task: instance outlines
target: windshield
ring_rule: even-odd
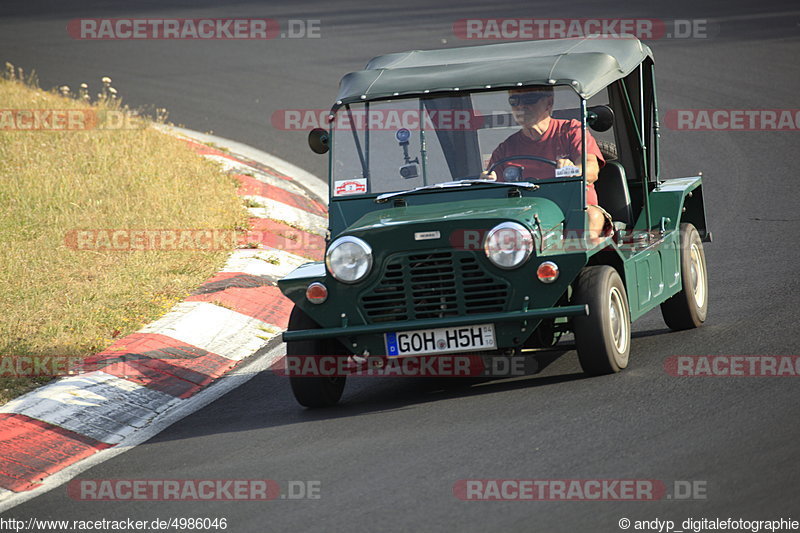
[[[468,93],[452,93],[442,96],[388,100],[347,105],[339,109],[332,123],[332,196],[337,197],[394,192],[465,179],[483,179],[501,182],[530,182],[546,179],[569,179],[581,176],[582,152],[581,99],[570,87],[530,87],[509,90]]]

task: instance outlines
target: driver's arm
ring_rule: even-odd
[[[599,177],[599,163],[596,156],[593,154],[588,154],[587,159],[586,180],[588,184],[594,183]],[[557,168],[561,168],[567,166],[575,166],[579,168],[582,165],[573,163],[570,159],[558,159],[557,162],[558,163]]]
[[[491,156],[486,169],[490,168],[497,162],[506,157],[507,153],[506,145],[508,140],[506,140],[496,147]],[[497,174],[495,171],[489,172],[483,170],[480,175],[480,178],[486,180],[497,181]]]
[[[593,183],[598,179],[600,170],[598,160],[595,154],[587,154],[586,182],[590,184]]]

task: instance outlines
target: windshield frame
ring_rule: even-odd
[[[418,188],[412,187],[376,192],[372,190],[371,170],[369,166],[370,158],[370,136],[369,121],[365,121],[364,133],[363,137],[357,135],[357,127],[349,130],[335,127],[340,113],[349,113],[351,123],[353,123],[352,112],[369,113],[371,104],[386,102],[399,102],[414,101],[419,102],[419,110],[423,109],[425,99],[452,96],[462,97],[491,92],[507,91],[517,88],[549,87],[541,84],[523,86],[518,84],[510,87],[495,87],[466,91],[444,91],[433,93],[383,97],[338,105],[332,109],[327,129],[331,148],[328,152],[328,171],[329,201],[336,202],[358,199],[374,199],[382,195],[407,192]],[[361,146],[361,153],[357,155],[362,167],[362,175],[359,179],[366,179],[365,192],[356,194],[335,195],[335,160],[338,143],[337,138],[338,134],[348,135],[352,133],[356,147]],[[538,178],[519,182],[520,184],[543,185],[550,183],[566,183],[579,181],[584,182],[581,193],[582,202],[585,206],[586,193],[587,127],[587,100],[569,84],[554,84],[549,86],[556,90],[569,88],[574,96],[578,99],[579,107],[581,139],[581,160],[574,162],[580,165],[580,174],[566,177]],[[419,191],[423,194],[434,194],[452,190],[448,187],[434,188]],[[421,152],[425,154],[424,137],[426,130],[421,124],[420,135],[423,140]],[[423,157],[420,165],[423,177],[426,173],[426,158]],[[481,176],[463,176],[459,180],[478,180]],[[352,104],[363,104],[362,109],[353,109]],[[426,181],[424,185],[432,185]],[[476,184],[478,189],[484,189]]]

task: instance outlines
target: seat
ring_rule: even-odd
[[[598,198],[598,204],[611,215],[617,229],[621,229],[632,226],[634,222],[630,196],[624,169],[618,161],[608,161],[599,172],[598,178],[594,185]],[[624,224],[623,228],[618,227],[618,222]]]

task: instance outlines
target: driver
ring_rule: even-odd
[[[537,156],[556,161],[558,168],[573,166],[581,169],[581,123],[576,120],[555,119],[551,117],[554,103],[554,94],[552,86],[510,90],[508,99],[514,119],[523,128],[502,142],[492,153],[488,168],[503,159],[515,156]],[[598,238],[613,227],[610,215],[599,206],[594,184],[598,177],[600,166],[604,165],[605,161],[594,138],[587,130],[587,143],[586,196],[589,238]],[[553,174],[553,167],[545,163],[529,160],[509,161],[498,166],[501,178],[509,167],[518,167],[511,172],[521,172],[520,180],[530,180]],[[495,181],[499,178],[495,171],[488,173],[484,171],[481,178]]]

